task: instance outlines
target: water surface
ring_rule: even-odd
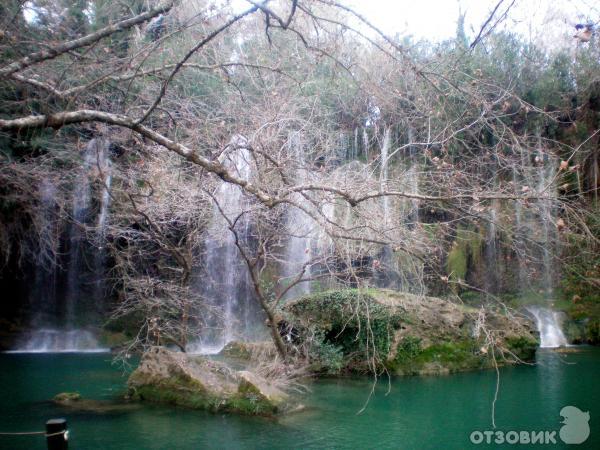
[[[496,379],[495,371],[472,372],[440,377],[393,378],[389,394],[387,380],[379,381],[364,413],[358,414],[370,394],[371,380],[365,378],[321,380],[310,385],[311,391],[302,400],[307,407],[305,411],[276,419],[223,415],[150,405],[103,413],[71,411],[48,402],[55,394],[65,391],[78,391],[86,398],[109,401],[123,395],[126,378],[119,367],[112,365],[108,354],[1,354],[0,359],[1,431],[40,431],[48,418],[66,417],[70,426],[70,449],[319,449],[350,449],[367,448],[390,449],[452,449],[494,447],[489,445],[470,445],[469,436],[473,430],[491,430],[491,411]],[[600,349],[586,348],[581,352],[562,355],[549,351],[538,352],[538,365],[505,368],[501,370],[501,384],[496,410],[496,424],[500,430],[560,430],[559,412],[563,406],[572,405],[590,413],[591,436],[585,444],[573,448],[600,448],[599,426],[600,418],[598,377],[600,366]],[[45,449],[44,437],[0,437],[0,449]],[[547,448],[568,448],[563,444],[543,446]]]

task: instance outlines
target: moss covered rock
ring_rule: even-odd
[[[317,372],[335,374],[345,371],[364,372],[377,368],[401,375],[426,374],[437,374],[491,367],[495,360],[500,364],[533,360],[538,342],[535,328],[528,318],[504,314],[499,311],[486,311],[483,316],[479,310],[438,298],[415,295],[380,289],[352,290],[326,292],[300,298],[285,305],[280,313],[279,326],[289,342],[308,356]],[[483,319],[487,330],[493,332],[496,344],[493,348],[486,345],[483,333],[477,333],[477,324]]]
[[[80,393],[76,392],[65,392],[57,394],[53,397],[53,401],[54,403],[63,405],[72,403],[81,400],[81,396]]]
[[[161,347],[153,347],[144,354],[137,369],[131,374],[128,383],[130,397],[137,400],[143,400],[217,412],[224,411],[256,415],[269,415],[277,413],[286,398],[285,394],[266,380],[249,372],[237,372],[221,362],[182,353],[173,352]]]
[[[271,341],[252,342],[229,341],[218,354],[223,357],[245,360],[249,360],[257,356],[275,357],[277,355],[277,351],[274,345]]]

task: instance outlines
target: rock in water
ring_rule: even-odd
[[[131,398],[212,411],[224,411],[255,415],[271,415],[278,412],[286,400],[286,395],[267,380],[255,374],[245,371],[240,372],[233,370],[225,364],[196,355],[192,356],[182,353],[173,352],[161,347],[153,347],[144,354],[138,367],[131,375],[128,381],[129,391]]]
[[[485,325],[494,335],[495,345],[493,350],[487,346],[483,334],[476,335],[477,322],[481,319],[480,310],[439,298],[415,295],[388,290],[376,289],[360,290],[348,289],[305,296],[285,304],[279,314],[278,326],[286,342],[312,362],[314,371],[335,374],[342,372],[370,372],[375,364],[379,370],[385,369],[399,375],[424,374],[437,374],[492,367],[494,355],[498,364],[532,360],[538,344],[534,326],[527,318],[516,316],[509,316],[498,310],[485,310]]]
[[[53,397],[53,402],[60,405],[68,405],[81,400],[81,395],[77,392],[63,392],[58,394]]]

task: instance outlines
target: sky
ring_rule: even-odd
[[[432,41],[440,41],[455,36],[457,20],[461,10],[465,15],[465,30],[469,38],[473,39],[493,9],[500,0],[337,0],[356,10],[389,36],[394,36],[397,32],[400,36],[411,35],[415,40],[424,39]],[[507,19],[500,26],[517,32],[535,43],[548,49],[564,49],[574,45],[573,35],[575,31],[574,27],[575,23],[597,23],[600,29],[600,0],[515,0]],[[246,0],[230,0],[234,11],[243,11],[252,5]],[[25,2],[25,19],[33,20],[36,12]],[[504,0],[498,12],[500,12],[514,0]],[[228,0],[214,0],[218,4]]]
[[[433,41],[439,41],[455,36],[457,19],[460,11],[466,13],[466,32],[469,37],[475,37],[499,0],[338,0],[362,14],[388,35],[411,35],[416,39],[427,39]],[[563,48],[573,44],[574,23],[591,21],[596,22],[600,21],[600,2],[596,0],[516,0],[503,26],[517,32],[538,44],[549,48],[556,47]],[[235,9],[245,9],[250,4],[244,0],[232,0]],[[509,5],[513,0],[504,0],[503,5]],[[502,5],[498,11],[504,10]]]
[[[359,11],[375,24],[388,34],[412,35],[416,39],[424,38],[433,41],[439,41],[455,36],[457,20],[461,10],[465,15],[465,31],[472,40],[500,0],[341,0]],[[600,18],[600,3],[596,0],[516,0],[506,19],[500,27],[509,29],[516,32],[540,45],[547,47],[564,47],[573,44],[574,25],[579,22],[598,22]],[[504,0],[498,11],[502,12],[513,0]]]

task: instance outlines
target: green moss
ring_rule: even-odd
[[[448,254],[446,262],[446,267],[448,275],[453,280],[466,280],[470,268],[476,267],[480,264],[481,256],[481,251],[484,240],[480,232],[459,226],[456,231],[456,237]]]
[[[407,336],[402,339],[397,348],[397,352],[395,358],[395,362],[398,364],[402,364],[409,363],[421,354],[422,350],[421,345],[421,339],[416,337],[411,336]]]
[[[524,361],[533,361],[535,358],[535,353],[538,346],[538,342],[536,340],[527,338],[523,336],[518,337],[507,337],[505,340],[505,344],[510,352],[520,359]]]
[[[304,297],[286,306],[287,320],[296,327],[303,328],[301,335],[311,336],[310,355],[314,366],[323,372],[334,374],[345,368],[356,371],[368,370],[367,361],[376,353],[379,360],[386,360],[390,351],[394,333],[404,319],[400,313],[390,312],[390,308],[377,302],[367,290],[348,289],[325,292]]]
[[[449,369],[453,370],[481,367],[482,358],[474,353],[476,346],[474,341],[469,341],[468,340],[455,342],[443,342],[432,345],[428,347],[417,357],[417,361],[421,361],[425,363],[434,362],[438,362]]]
[[[156,384],[144,384],[131,390],[131,397],[136,400],[140,400],[179,406],[192,409],[205,410],[213,412],[228,412],[252,415],[272,415],[278,411],[277,405],[268,399],[252,384],[242,381],[236,393],[219,396],[209,394],[205,388],[197,381],[188,377],[175,376]]]
[[[125,333],[117,331],[102,330],[99,337],[99,342],[102,346],[110,348],[116,347],[120,346],[124,344],[130,339]]]
[[[56,403],[65,404],[63,403],[68,403],[81,400],[81,396],[80,393],[76,392],[62,392],[64,393],[60,393],[53,397],[53,401]]]
[[[257,387],[243,380],[238,387],[238,392],[230,398],[224,406],[224,409],[229,411],[251,415],[271,415],[277,413],[278,409],[276,405],[264,396]]]
[[[467,272],[467,257],[464,247],[455,241],[448,255],[447,260],[447,268],[448,276],[455,280],[465,280]]]
[[[476,369],[488,366],[487,357],[476,354],[477,342],[471,339],[466,339],[452,342],[442,341],[423,348],[420,339],[413,337],[405,337],[398,345],[396,356],[393,361],[389,362],[388,368],[397,374],[406,375],[415,375],[425,373],[445,373]]]
[[[151,383],[138,385],[131,393],[132,399],[148,401],[159,403],[169,404],[197,409],[213,409],[214,399],[207,395],[206,389],[197,381],[189,377],[181,376],[174,376],[157,384]]]

